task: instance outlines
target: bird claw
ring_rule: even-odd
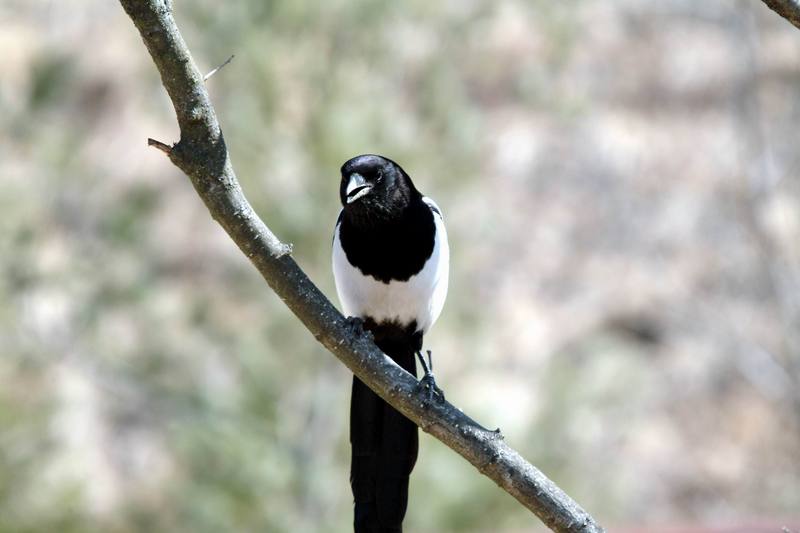
[[[443,390],[439,387],[438,387],[432,374],[426,374],[419,382],[419,386],[427,391],[427,401],[429,402],[433,401],[434,397],[437,397],[440,402],[445,402],[445,396]]]
[[[372,338],[372,333],[364,328],[365,323],[363,319],[359,317],[354,316],[350,316],[345,318],[345,327],[349,330],[351,334],[357,338],[359,338],[365,334],[371,338]]]
[[[421,352],[416,352],[424,371],[424,375],[420,380],[418,386],[427,392],[427,399],[430,403],[436,395],[441,403],[445,401],[445,396],[443,391],[436,383],[432,369],[433,368],[431,355],[431,351],[429,349],[427,352],[428,359],[427,364]]]

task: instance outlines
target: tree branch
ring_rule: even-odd
[[[772,10],[795,26],[800,30],[800,0],[763,0],[764,3]]]
[[[422,428],[458,453],[538,516],[552,530],[560,532],[600,532],[604,530],[591,517],[550,480],[505,443],[499,432],[488,431],[449,403],[427,400],[413,377],[398,366],[375,346],[369,334],[357,336],[346,326],[345,319],[310,280],[290,256],[291,246],[282,243],[257,216],[244,196],[233,170],[222,134],[201,75],[196,67],[173,19],[171,0],[119,0],[138,29],[160,73],[162,81],[173,103],[180,128],[180,141],[171,147],[156,141],[149,142],[166,153],[172,162],[186,173],[215,220],[220,224],[259,271],[269,285],[316,338],[321,343],[377,394]]]

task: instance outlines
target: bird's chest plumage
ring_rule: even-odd
[[[425,203],[420,210],[392,224],[361,228],[342,217],[335,231],[333,247],[333,267],[337,290],[345,315],[371,318],[378,323],[393,322],[404,327],[415,321],[417,331],[427,332],[441,311],[447,290],[449,254],[446,233],[440,216]]]

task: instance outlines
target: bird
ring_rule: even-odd
[[[447,294],[449,274],[449,249],[442,211],[434,201],[420,193],[400,165],[385,156],[366,154],[347,160],[341,168],[340,199],[342,207],[334,229],[332,259],[335,284],[344,315],[353,328],[370,332],[376,345],[402,368],[417,377],[415,355],[420,361],[425,374],[420,383],[432,397],[445,398],[433,377],[430,350],[427,364],[421,353],[424,337],[439,317]],[[352,386],[350,413],[351,468],[350,482],[354,500],[354,532],[359,533],[400,533],[408,502],[408,482],[418,454],[417,426],[385,402],[354,375]]]

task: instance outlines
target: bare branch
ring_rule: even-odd
[[[787,20],[800,30],[800,0],[763,0],[764,3],[771,9],[779,15]]]
[[[316,338],[321,343],[377,394],[422,428],[461,455],[534,513],[552,530],[560,532],[600,532],[604,530],[590,516],[550,480],[505,443],[499,433],[487,430],[447,402],[428,401],[414,378],[381,352],[367,335],[356,336],[347,326],[344,318],[298,266],[290,255],[291,247],[281,242],[257,216],[244,196],[234,173],[220,128],[200,74],[195,65],[174,21],[170,0],[119,0],[138,29],[161,75],[161,79],[174,105],[182,137],[167,153],[171,161],[187,174],[215,220],[222,226],[259,271],[270,286]]]

